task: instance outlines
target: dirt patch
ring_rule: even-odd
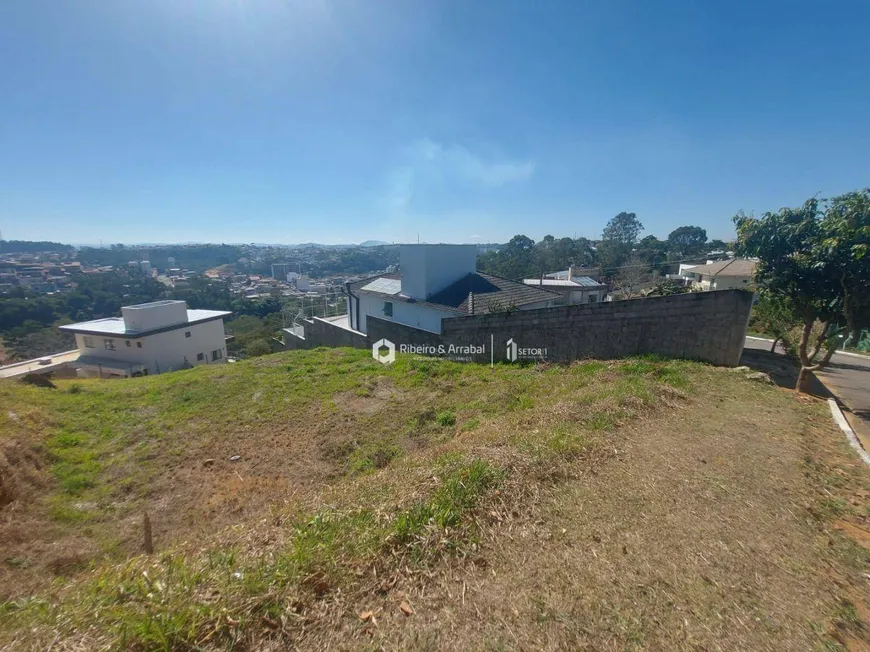
[[[831,558],[827,541],[810,506],[820,498],[814,477],[806,472],[807,458],[827,450],[832,466],[850,459],[835,428],[825,418],[823,406],[803,404],[780,390],[724,383],[715,394],[697,396],[692,406],[664,419],[636,423],[612,436],[615,458],[585,477],[542,492],[528,511],[521,509],[494,527],[477,563],[447,564],[423,581],[399,586],[397,594],[353,606],[359,611],[374,610],[379,625],[366,630],[380,649],[462,650],[466,649],[609,650],[812,650],[839,643],[850,650],[864,650],[869,639],[863,619],[868,610],[854,570]],[[863,545],[870,539],[870,531],[843,520],[839,525]],[[400,599],[413,605],[414,615],[408,617],[396,608]],[[334,641],[339,649],[352,649],[361,639],[352,642]],[[832,564],[841,570],[835,579],[829,573]],[[858,466],[847,472],[866,473]]]
[[[402,399],[405,393],[394,386],[390,378],[379,377],[356,392],[343,392],[335,395],[334,402],[337,408],[343,413],[357,415],[373,415],[381,412],[393,401],[398,401]]]
[[[838,520],[835,525],[835,529],[842,531],[852,539],[859,545],[870,552],[870,529],[865,525],[859,525],[843,520]]]
[[[38,492],[49,484],[49,479],[46,475],[44,469],[47,463],[43,450],[37,445],[24,443],[16,438],[0,440],[0,510],[16,501],[25,504]]]

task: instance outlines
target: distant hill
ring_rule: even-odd
[[[375,240],[367,240],[360,243],[359,246],[364,247],[381,246],[391,244],[385,241]]]
[[[0,240],[0,253],[8,254],[11,253],[43,253],[50,252],[68,254],[74,252],[74,247],[70,245],[49,241],[29,241],[7,240]]]

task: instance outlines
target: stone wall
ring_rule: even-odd
[[[520,358],[568,361],[585,358],[616,358],[647,353],[673,357],[696,359],[720,365],[736,366],[742,353],[753,293],[740,290],[725,290],[649,298],[445,319],[442,323],[442,335],[425,332],[382,319],[370,317],[368,345],[384,337],[395,343],[446,347],[485,346],[485,353],[472,355],[473,359],[480,362],[507,360],[507,341],[513,338]]]

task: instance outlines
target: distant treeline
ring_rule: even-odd
[[[31,241],[9,240],[0,240],[0,253],[4,254],[19,253],[27,253],[50,252],[65,254],[72,254],[76,249],[71,245],[48,241]]]
[[[572,264],[577,267],[595,269],[599,276],[611,278],[627,267],[642,267],[651,272],[665,273],[669,268],[674,268],[682,261],[707,257],[713,252],[721,252],[729,248],[728,243],[718,240],[708,241],[706,231],[699,226],[682,226],[671,232],[664,241],[654,236],[639,237],[644,228],[635,214],[622,212],[609,221],[600,240],[592,240],[585,238],[557,238],[548,234],[539,243],[524,235],[516,235],[501,250],[487,252],[478,258],[478,270],[514,279],[534,278],[542,274],[566,269]]]
[[[383,269],[390,265],[398,263],[398,248],[392,245],[364,247],[332,248],[288,248],[217,244],[156,246],[128,246],[119,244],[106,248],[85,247],[79,250],[78,258],[85,267],[102,266],[124,267],[131,261],[149,261],[152,267],[163,269],[171,267],[169,258],[173,258],[174,266],[199,272],[231,264],[239,273],[270,275],[272,263],[289,263],[307,275],[318,277],[333,275],[353,275]]]
[[[149,261],[152,267],[163,269],[170,267],[169,258],[174,258],[174,266],[201,272],[222,265],[234,264],[245,255],[240,246],[221,244],[195,245],[183,245],[150,247],[128,246],[121,244],[116,244],[106,248],[84,247],[78,251],[78,260],[86,267],[101,267],[105,266],[124,267],[131,261]]]
[[[243,316],[264,320],[275,314],[264,328],[269,332],[269,337],[276,335],[275,323],[280,323],[280,311],[292,316],[301,311],[308,316],[315,314],[311,304],[305,305],[302,300],[289,297],[269,297],[253,300],[232,296],[226,282],[200,278],[190,279],[188,288],[169,288],[154,279],[121,269],[101,274],[84,274],[77,277],[77,288],[71,292],[49,295],[34,294],[25,288],[17,288],[0,300],[0,336],[11,359],[28,359],[75,347],[71,336],[58,330],[58,325],[120,315],[121,306],[163,299],[185,300],[191,309],[208,309],[232,311],[236,317]],[[248,333],[250,339],[264,339],[263,331],[254,335]],[[243,346],[249,343],[244,337],[240,341]]]

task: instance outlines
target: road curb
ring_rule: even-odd
[[[863,355],[850,352],[837,350],[835,354],[867,360],[868,356]],[[773,339],[754,336],[750,336],[746,335],[744,339],[749,339],[758,341],[762,341],[770,343],[774,341]]]
[[[846,419],[837,403],[834,399],[828,399],[828,403],[833,417],[835,421],[843,432],[844,432],[849,443],[866,465],[870,468],[870,456],[860,443],[853,429]]]

